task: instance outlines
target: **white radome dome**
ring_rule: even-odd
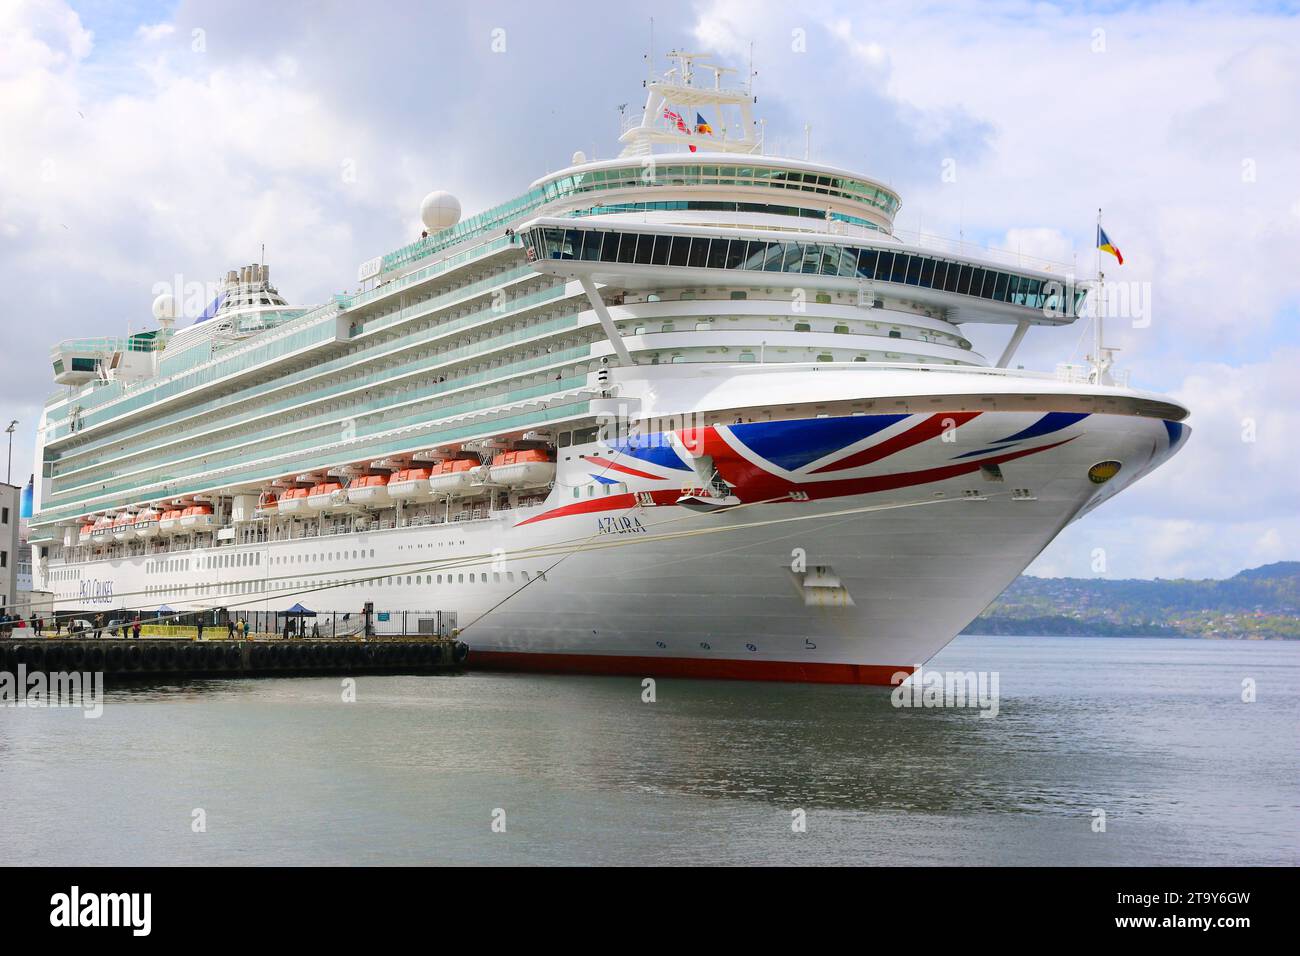
[[[425,227],[431,232],[439,231],[458,224],[461,214],[461,207],[458,199],[450,193],[443,191],[435,191],[427,195],[421,203],[420,216]]]
[[[581,149],[573,153],[570,164],[576,166],[585,164],[587,161],[586,155]]]
[[[175,318],[175,301],[173,296],[169,293],[162,293],[156,297],[152,304],[152,314],[156,320],[170,319]]]

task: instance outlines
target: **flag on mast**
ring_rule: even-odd
[[[675,129],[680,132],[689,136],[692,132],[691,128],[686,124],[683,117],[675,111],[665,108],[663,112],[664,118],[674,125]],[[693,144],[688,144],[688,148],[690,152],[695,152],[698,148]]]
[[[1116,257],[1119,265],[1123,264],[1123,257],[1118,247],[1113,244],[1099,223],[1097,229],[1097,248],[1110,254]]]

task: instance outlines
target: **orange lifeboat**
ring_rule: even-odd
[[[216,524],[212,506],[208,504],[195,504],[181,510],[179,522],[183,529],[196,531],[210,529]]]
[[[90,542],[92,534],[95,529],[95,524],[92,522],[87,522],[80,527],[78,534],[78,544],[85,544]]]
[[[390,480],[388,475],[367,475],[355,478],[349,485],[347,489],[347,497],[349,502],[356,505],[375,506],[387,504],[390,500],[388,485]]]
[[[309,508],[320,511],[329,510],[336,510],[347,505],[347,496],[341,483],[333,481],[316,484],[308,490],[307,503]]]
[[[503,453],[493,458],[490,467],[490,477],[491,481],[513,487],[534,487],[546,485],[555,479],[556,465],[543,450],[531,449]]]
[[[167,509],[162,512],[159,519],[159,530],[161,534],[173,534],[180,530],[180,521],[182,513],[180,509]]]
[[[278,510],[281,515],[296,515],[304,513],[307,509],[307,498],[311,489],[305,488],[291,488],[284,491],[280,496],[278,502]]]
[[[387,490],[390,498],[397,500],[406,500],[426,498],[430,497],[430,470],[422,468],[409,468],[400,470],[392,474],[387,484]]]
[[[445,460],[435,467],[430,474],[429,483],[431,491],[436,494],[455,494],[467,492],[484,470],[477,459],[464,458]]]

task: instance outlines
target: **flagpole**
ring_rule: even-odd
[[[1096,287],[1097,295],[1094,304],[1094,356],[1095,384],[1102,384],[1103,365],[1102,361],[1104,290],[1104,276],[1100,268],[1101,210],[1099,206],[1097,217],[1097,223],[1095,244],[1096,266]]]

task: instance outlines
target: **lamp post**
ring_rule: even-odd
[[[18,420],[11,420],[5,431],[9,435],[8,444],[8,458],[7,483],[12,484],[11,478],[12,476],[12,446],[13,436]]]

